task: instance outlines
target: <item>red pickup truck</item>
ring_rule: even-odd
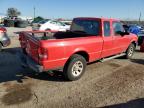
[[[72,80],[77,80],[84,74],[87,63],[89,63],[98,60],[102,60],[102,61],[109,58],[119,57],[120,56],[124,56],[129,59],[132,58],[136,46],[137,40],[137,36],[133,34],[131,34],[125,31],[120,21],[115,19],[95,18],[74,18],[71,27],[70,31],[64,32],[60,32],[50,31],[55,35],[51,36],[47,35],[46,31],[30,31],[20,32],[19,35],[19,39],[22,47],[25,54],[24,60],[28,67],[38,72],[42,72],[50,70],[63,69],[63,72],[66,79],[69,80],[74,81]],[[39,33],[44,33],[42,34]]]

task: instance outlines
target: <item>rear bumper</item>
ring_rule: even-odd
[[[58,69],[63,70],[63,66],[61,66],[54,68],[49,68],[45,69],[44,66],[41,65],[34,61],[30,56],[23,54],[21,58],[22,62],[22,66],[27,67],[31,69],[36,72],[40,72],[38,73],[43,72],[49,71],[52,70],[50,71],[55,70],[60,70]]]
[[[31,69],[36,72],[43,72],[44,70],[43,71],[43,66],[40,65],[33,60],[33,59],[26,55],[24,55],[22,59],[23,65],[25,65]]]

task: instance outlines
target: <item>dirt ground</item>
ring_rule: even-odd
[[[54,73],[36,73],[29,69],[23,69],[20,64],[21,63],[19,55],[21,51],[19,47],[18,37],[11,36],[12,42],[11,46],[3,50],[0,54],[0,108],[144,108],[144,53],[140,52],[138,48],[132,60],[120,59],[115,59],[102,63],[98,62],[91,64],[89,64],[85,73],[81,79],[77,81],[71,82],[65,81],[62,75],[62,71],[57,71]]]

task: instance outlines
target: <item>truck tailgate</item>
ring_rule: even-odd
[[[25,40],[26,38],[25,42],[26,40],[26,47],[25,45],[26,52],[31,58],[37,62],[39,62],[39,56],[38,52],[39,46],[39,39],[38,41],[35,37],[34,39],[31,35],[24,35],[26,36]]]

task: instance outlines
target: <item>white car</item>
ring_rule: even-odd
[[[51,20],[47,19],[45,20],[40,21],[37,25],[36,25],[31,28],[34,30],[39,30],[43,31],[48,30],[63,31],[66,31],[70,29],[70,25],[66,25],[66,24],[55,20]]]

